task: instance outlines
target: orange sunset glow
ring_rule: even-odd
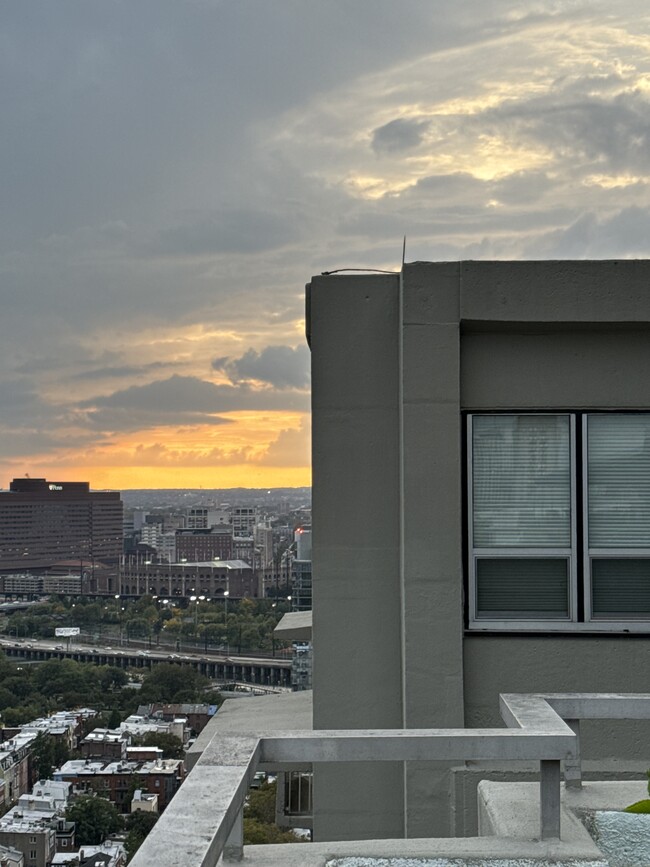
[[[0,325],[0,487],[19,475],[89,481],[94,488],[167,487],[304,486],[310,483],[310,356],[305,337],[305,284],[313,274],[348,269],[400,271],[405,237],[405,260],[646,258],[650,241],[650,14],[642,0],[545,0],[515,5],[494,0],[442,5],[423,0],[340,3],[240,3],[155,0],[155,31],[148,4],[28,1],[3,8],[3,207],[0,211],[1,320]]]
[[[26,474],[43,477],[88,480],[94,489],[155,487],[164,488],[203,487],[207,488],[308,486],[311,482],[309,459],[309,418],[303,413],[242,412],[223,415],[226,423],[217,427],[202,425],[172,428],[163,426],[113,437],[110,442],[90,447],[81,452],[63,449],[55,460],[36,455],[27,463],[14,462],[0,466],[8,479]]]

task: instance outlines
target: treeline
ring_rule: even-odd
[[[19,638],[53,638],[57,627],[79,627],[84,639],[99,643],[126,641],[146,642],[151,645],[187,645],[202,646],[206,649],[227,648],[241,652],[281,650],[289,645],[274,641],[273,631],[283,614],[291,608],[286,599],[247,599],[227,602],[223,599],[192,602],[185,599],[161,599],[148,595],[135,600],[114,597],[98,600],[85,597],[59,597],[31,606],[26,611],[16,612],[6,618],[3,627],[4,633]]]
[[[135,711],[139,705],[157,702],[170,703],[182,702],[220,704],[221,698],[208,679],[198,673],[190,666],[161,663],[149,670],[137,669],[137,677],[142,679],[139,690],[129,686],[129,675],[125,670],[116,666],[102,666],[65,659],[53,659],[37,664],[27,664],[10,660],[4,654],[0,654],[0,713],[4,726],[11,727],[24,724],[34,719],[54,712],[83,706],[96,709],[101,712],[91,727],[98,725],[116,727],[122,719]]]

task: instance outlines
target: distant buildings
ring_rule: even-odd
[[[122,502],[118,491],[90,491],[88,482],[49,482],[43,479],[13,479],[8,491],[0,491],[0,573],[40,573],[55,571],[60,574],[75,573],[80,577],[81,592],[101,592],[100,584],[110,579],[106,574],[117,569],[123,549],[123,525]]]
[[[234,552],[232,528],[228,525],[216,525],[209,528],[177,530],[175,536],[176,557],[179,562],[184,559],[201,560],[228,560],[235,559]]]
[[[84,759],[70,760],[54,772],[53,779],[71,783],[73,793],[101,792],[123,813],[130,812],[133,793],[132,781],[137,778],[141,789],[157,795],[159,810],[164,810],[180,786],[185,776],[184,762],[180,759],[162,759],[158,758],[151,761],[127,760],[112,761]]]
[[[203,595],[211,598],[223,596],[226,592],[233,598],[260,597],[259,581],[248,563],[239,560],[209,561],[174,563],[127,562],[124,567],[122,578],[121,593],[126,596],[157,595],[171,598]]]
[[[198,588],[197,582],[188,580],[165,590],[152,588],[161,582],[152,581],[150,590],[143,589],[146,575],[178,572],[185,566],[209,565],[222,566],[228,562],[239,561],[250,568],[257,589],[243,588],[242,595],[277,596],[281,584],[284,594],[290,593],[291,567],[296,545],[291,543],[295,524],[291,525],[279,521],[277,514],[264,511],[257,506],[222,504],[218,505],[194,505],[185,509],[181,516],[177,513],[163,514],[161,507],[154,513],[139,509],[134,510],[125,522],[125,554],[122,592],[126,595],[139,595],[144,592],[160,595],[186,595],[183,585],[189,588],[189,593],[213,593],[205,584],[205,589]],[[302,507],[295,512],[294,522],[309,514],[309,507]],[[136,589],[132,590],[132,581],[136,577]],[[235,588],[232,594],[235,599],[238,592]],[[217,594],[226,588],[217,587]],[[301,586],[308,587],[307,579]]]
[[[291,593],[292,610],[297,611],[312,610],[312,592],[311,529],[305,528],[299,528],[294,532],[295,548],[295,557],[292,562],[291,573],[292,578]]]

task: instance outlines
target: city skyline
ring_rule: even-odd
[[[304,335],[304,284],[313,274],[345,267],[399,270],[406,235],[406,261],[475,259],[644,258],[650,248],[650,15],[640,0],[612,4],[590,0],[544,0],[519,6],[500,0],[462,4],[409,0],[398,7],[387,0],[234,2],[222,0],[142,0],[138,3],[34,0],[3,9],[3,208],[0,214],[1,323],[0,328],[0,487],[24,476],[90,481],[92,489],[309,486],[309,354]]]

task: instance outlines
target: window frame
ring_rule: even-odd
[[[589,516],[588,433],[589,419],[595,416],[610,415],[646,415],[650,417],[650,412],[636,412],[614,411],[607,413],[596,411],[592,412],[584,411],[582,415],[581,435],[582,439],[582,504],[583,552],[584,619],[589,625],[602,624],[601,628],[609,624],[618,631],[621,624],[625,624],[624,631],[642,631],[628,628],[634,624],[640,624],[643,631],[650,631],[650,621],[648,616],[643,614],[631,615],[626,619],[609,615],[593,615],[592,579],[592,561],[599,558],[626,559],[650,559],[650,548],[591,547],[589,543]],[[645,630],[642,624],[646,624]]]
[[[650,558],[650,548],[590,548],[588,532],[588,420],[590,416],[605,414],[612,415],[642,414],[650,416],[650,412],[642,409],[636,412],[623,410],[535,410],[520,410],[482,410],[466,412],[465,455],[464,465],[466,473],[466,506],[464,523],[467,545],[466,550],[467,630],[474,633],[480,632],[629,633],[650,633],[650,616],[643,613],[627,618],[593,615],[591,566],[593,558],[612,557],[618,559]],[[473,542],[473,418],[489,416],[526,416],[548,415],[569,417],[570,422],[571,513],[570,522],[570,548],[475,548]],[[504,559],[509,558],[568,558],[568,614],[563,617],[487,617],[477,615],[477,560],[482,559]]]

